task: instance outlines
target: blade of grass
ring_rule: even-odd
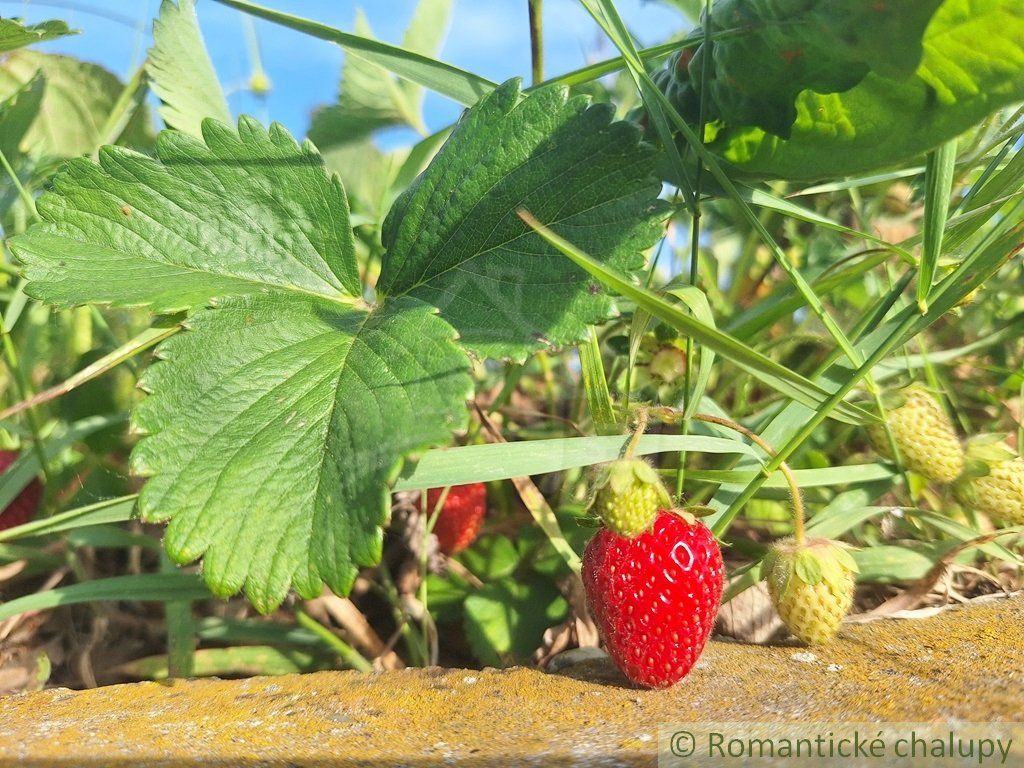
[[[463,106],[470,106],[497,87],[492,81],[449,64],[385,43],[345,32],[312,20],[274,10],[243,0],[215,0],[224,5],[268,21],[341,46],[348,53],[382,67],[398,76],[447,96]]]
[[[846,465],[834,467],[792,470],[793,476],[802,488],[827,487],[865,483],[891,478],[894,473],[890,467],[877,464]],[[694,480],[742,487],[762,473],[757,471],[728,469],[719,470],[711,469],[690,469],[687,476]],[[782,473],[776,473],[767,479],[762,487],[776,489],[784,489],[788,487]],[[661,470],[662,474],[671,475],[675,473],[674,469]]]
[[[818,406],[828,398],[828,392],[799,374],[750,348],[738,340],[694,318],[655,294],[634,284],[577,248],[541,224],[527,212],[521,210],[519,216],[546,241],[591,275],[613,290],[634,302],[652,315],[673,326],[686,335],[692,335],[695,340],[715,351],[749,372],[764,383],[786,396],[803,403]],[[874,420],[871,415],[857,406],[842,404],[836,411],[835,418],[856,423]]]
[[[132,518],[137,496],[132,495],[100,502],[70,510],[44,519],[29,522],[0,532],[0,542],[16,540],[20,538],[42,536],[88,526],[126,521]]]
[[[582,380],[587,401],[595,430],[600,435],[609,435],[616,434],[620,431],[617,423],[604,369],[603,360],[596,328],[590,327],[587,339],[578,346]]]
[[[696,412],[705,393],[713,370],[715,351],[710,346],[699,350],[699,362],[696,379],[686,386],[687,398],[684,407],[684,415],[688,418]],[[678,288],[670,288],[665,292],[684,303],[697,320],[712,328],[717,327],[706,295],[695,285]],[[695,349],[688,345],[687,354],[687,362],[689,371],[689,359]]]
[[[295,616],[299,626],[315,634],[322,640],[324,644],[331,648],[345,664],[351,668],[361,672],[373,672],[373,665],[354,649],[335,634],[301,609],[296,609]]]
[[[472,445],[427,451],[414,467],[408,467],[393,488],[397,491],[421,490],[477,482],[486,482],[522,476],[533,476],[612,461],[621,454],[624,437],[612,436],[546,439],[517,442]],[[634,453],[639,456],[683,450],[717,454],[741,454],[757,457],[756,452],[745,443],[736,440],[699,435],[646,434],[638,442]]]
[[[941,254],[943,237],[946,225],[955,170],[957,147],[957,139],[952,139],[927,154],[925,177],[925,205],[923,229],[923,246],[917,286],[917,302],[921,313],[927,312],[929,294]]]
[[[102,375],[123,362],[156,345],[178,331],[181,327],[176,325],[169,328],[152,328],[144,331],[117,349],[105,355],[59,384],[11,406],[0,413],[0,419],[6,419],[27,409],[58,398],[72,391],[83,384]]]
[[[269,645],[257,645],[219,648],[205,648],[195,652],[194,677],[238,677],[271,676],[306,673],[332,668],[332,658],[328,654],[292,649],[283,649]],[[117,667],[116,672],[127,677],[159,681],[175,676],[169,668],[168,658],[162,654],[133,660]]]
[[[164,602],[187,599],[198,600],[213,597],[199,575],[180,573],[168,574],[145,574],[113,577],[80,583],[31,594],[0,604],[0,621],[30,611],[39,611],[67,605],[105,601],[119,601]]]
[[[194,676],[196,644],[195,625],[191,600],[170,600],[165,603],[165,619],[167,642],[167,676],[173,678],[187,678]],[[160,574],[178,574],[177,567],[161,548],[160,557]]]

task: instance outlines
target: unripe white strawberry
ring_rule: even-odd
[[[774,544],[762,563],[762,577],[767,579],[768,590],[775,608],[783,622],[794,636],[809,645],[819,645],[827,643],[835,637],[842,621],[852,607],[857,567],[845,544],[825,539],[812,539],[801,545],[789,538]]]
[[[886,397],[888,423],[904,466],[933,480],[944,483],[953,482],[964,469],[964,452],[951,422],[935,397],[929,390],[917,384],[912,384]],[[883,456],[893,459],[884,424],[873,424],[868,427],[868,435],[873,447]]]
[[[968,443],[966,472],[954,486],[954,495],[962,505],[977,510],[1008,525],[1024,525],[1024,460],[996,436],[982,435],[973,439]]]

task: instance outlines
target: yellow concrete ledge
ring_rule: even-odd
[[[82,692],[58,690],[0,698],[0,765],[39,766],[417,766],[616,766],[653,765],[658,723],[693,720],[740,721],[830,720],[944,721],[1024,720],[1024,598],[1018,597],[950,611],[924,620],[892,620],[846,627],[837,643],[811,655],[798,646],[761,647],[713,641],[698,667],[683,682],[667,692],[630,689],[606,662],[585,662],[557,676],[520,668],[508,670],[416,670],[369,675],[347,672],[229,681],[214,680],[123,685]]]

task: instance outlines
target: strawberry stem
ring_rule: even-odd
[[[623,458],[629,459],[633,458],[635,452],[640,439],[645,434],[648,423],[648,412],[646,408],[641,408],[636,411],[636,424],[633,433],[625,447],[623,453]]]
[[[794,538],[797,544],[802,545],[806,542],[805,525],[805,511],[799,487],[796,481],[795,476],[787,463],[783,460],[779,467],[789,487],[792,503],[792,508],[794,527]],[[706,414],[695,414],[691,417],[695,420],[718,425],[742,434],[773,457],[777,455],[775,449],[759,435],[737,423],[725,418]]]

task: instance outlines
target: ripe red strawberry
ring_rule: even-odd
[[[39,507],[42,494],[42,486],[38,479],[34,478],[21,492],[0,514],[0,532],[26,523],[34,516]],[[6,471],[19,455],[17,451],[0,450],[0,474]]]
[[[589,542],[584,553],[582,575],[589,604],[612,660],[633,683],[649,687],[667,687],[677,682],[689,672],[702,652],[714,625],[723,589],[723,563],[720,549],[711,532],[705,525],[686,513],[661,511],[651,529],[630,540],[603,528]]]
[[[487,507],[486,486],[483,482],[451,487],[436,521],[433,531],[438,541],[439,549],[446,554],[451,555],[468,548],[476,538],[482,525]],[[429,489],[427,496],[427,512],[432,515],[444,489]]]

